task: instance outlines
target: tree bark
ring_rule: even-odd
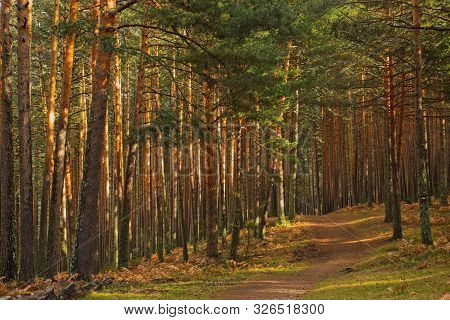
[[[4,276],[7,282],[15,277],[17,270],[15,258],[16,249],[14,192],[15,188],[14,183],[14,159],[12,123],[13,119],[12,112],[12,95],[11,90],[12,80],[11,57],[11,31],[10,27],[11,21],[11,0],[3,0],[1,6],[2,24],[1,28],[2,36],[2,74],[1,78],[2,82],[1,103],[2,110],[1,115],[1,123],[2,137],[0,147],[2,158],[0,163],[1,187],[1,231],[0,252],[1,256],[0,275]]]
[[[118,258],[118,267],[127,267],[129,259],[129,230],[130,218],[132,210],[132,199],[134,195],[133,191],[136,161],[137,146],[137,142],[134,137],[133,137],[129,147],[127,164],[125,182],[125,190],[124,195],[123,206],[121,210],[119,221],[119,236],[118,251],[119,249]]]
[[[66,152],[67,136],[69,117],[69,108],[71,95],[72,77],[76,31],[72,29],[66,36],[66,47],[64,57],[60,109],[60,116],[59,120],[54,159],[54,173],[53,178],[49,217],[48,243],[47,258],[47,276],[53,276],[60,270],[61,248],[59,229],[64,183],[64,169]],[[77,21],[78,13],[78,0],[71,0],[69,4],[69,22],[73,24]]]
[[[46,265],[48,233],[48,218],[54,168],[55,129],[55,115],[56,95],[58,44],[57,26],[59,22],[59,0],[54,0],[54,7],[52,25],[53,31],[51,43],[51,61],[50,74],[48,106],[47,115],[47,125],[45,151],[44,167],[42,189],[41,205],[39,235],[38,260],[38,273],[43,276]]]
[[[242,128],[241,130],[242,120],[238,125],[238,127],[234,135],[235,143],[233,153],[234,151],[234,155],[233,160],[234,161],[233,168],[233,182],[234,190],[232,190],[233,211],[231,218],[231,236],[230,255],[230,259],[235,260],[237,259],[238,253],[239,240],[241,224],[240,221],[240,217],[242,214],[241,198],[242,196],[241,191],[242,169],[241,165],[242,161],[241,159],[242,155],[242,141],[241,136]]]
[[[124,188],[124,198],[119,219],[119,230],[118,263],[119,267],[127,267],[129,258],[130,219],[132,212],[132,199],[134,196],[134,180],[136,168],[138,141],[140,130],[141,109],[143,105],[145,68],[139,68],[136,90],[134,116],[135,132],[131,133],[128,139],[127,155],[128,155]],[[141,42],[141,52],[146,52],[148,47],[149,34],[147,29],[142,29]],[[140,64],[143,65],[145,60],[144,54],[142,54],[140,60]]]
[[[449,206],[448,197],[448,192],[447,177],[448,173],[447,160],[447,136],[446,129],[447,125],[445,115],[440,120],[441,127],[440,130],[440,163],[441,173],[440,180],[441,178],[440,187],[440,202],[441,206]]]
[[[368,179],[367,183],[368,183],[367,187],[368,199],[368,207],[371,208],[373,207],[374,198],[373,193],[373,175],[374,177],[373,168],[373,115],[371,111],[369,113],[368,136],[368,160],[367,158],[368,164]]]
[[[392,204],[391,202],[393,234],[392,239],[397,240],[403,238],[402,229],[401,213],[399,191],[399,174],[397,158],[395,150],[396,143],[395,142],[395,115],[394,110],[395,106],[394,97],[394,86],[393,63],[393,59],[390,55],[388,58],[389,82],[389,150],[391,174],[391,192]]]
[[[19,139],[20,169],[20,210],[21,214],[20,225],[20,268],[19,279],[23,281],[29,281],[33,279],[34,275],[34,265],[33,198],[32,165],[31,123],[31,94],[30,90],[31,62],[31,0],[17,0],[18,35],[18,98],[19,120]]]
[[[420,208],[421,231],[422,243],[426,245],[430,245],[433,243],[429,215],[428,193],[429,179],[427,168],[427,149],[425,133],[425,128],[424,111],[422,102],[423,98],[422,93],[422,58],[421,35],[420,26],[421,28],[421,15],[420,11],[419,0],[412,0],[413,12],[414,38],[413,36],[414,46],[414,105],[415,113],[416,135],[417,163],[418,196]]]
[[[67,254],[65,263],[69,269],[71,263],[70,258],[73,253],[74,244],[75,228],[75,218],[76,216],[74,199],[73,194],[73,180],[72,173],[73,175],[72,166],[72,158],[69,151],[71,149],[67,143],[66,158],[65,156],[64,180],[65,200],[67,203],[67,231],[66,229],[67,237]]]
[[[102,10],[100,18],[100,27],[98,43],[98,52],[93,79],[93,93],[91,117],[88,126],[87,146],[83,178],[80,199],[80,208],[79,212],[75,260],[75,270],[84,278],[90,278],[92,274],[97,273],[99,269],[99,245],[97,240],[99,223],[98,219],[99,215],[99,190],[101,178],[101,172],[99,168],[101,164],[103,151],[105,146],[103,145],[105,130],[107,99],[107,90],[110,78],[110,70],[113,51],[110,44],[114,34],[116,0],[101,0],[101,6]]]
[[[114,94],[114,133],[115,137],[114,142],[114,175],[115,181],[114,218],[114,226],[117,226],[117,220],[123,204],[124,190],[124,169],[123,146],[123,142],[122,101],[121,69],[121,59],[118,53],[114,53],[114,78],[113,82]],[[113,264],[116,265],[117,236],[116,227],[113,231],[114,235],[114,243]],[[118,34],[115,35],[117,47],[119,44],[119,39]]]
[[[392,182],[392,171],[389,166],[390,162],[389,143],[390,143],[389,134],[389,115],[388,117],[391,102],[390,101],[390,91],[389,68],[388,60],[386,57],[385,62],[384,86],[385,88],[385,111],[383,114],[383,138],[382,142],[383,148],[383,171],[384,175],[383,194],[383,199],[385,206],[385,214],[384,223],[391,223],[393,218],[392,209],[392,198],[391,194]]]
[[[205,143],[205,175],[207,207],[206,218],[206,238],[207,244],[206,253],[208,257],[218,257],[217,239],[218,237],[217,214],[217,174],[216,161],[217,157],[216,138],[215,126],[212,99],[212,91],[209,84],[205,82],[203,87],[204,91],[204,100],[206,116]]]

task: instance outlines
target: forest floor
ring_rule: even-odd
[[[165,257],[165,262],[159,264],[155,256],[146,260],[133,260],[130,268],[117,271],[104,271],[89,283],[76,280],[69,274],[62,273],[51,279],[38,279],[32,283],[0,283],[0,298],[23,299],[55,299],[80,297],[86,299],[291,299],[450,299],[450,208],[433,205],[430,212],[434,241],[434,245],[427,247],[420,244],[420,224],[417,204],[410,205],[404,204],[402,208],[404,239],[400,241],[390,241],[391,225],[384,223],[384,206],[378,206],[370,209],[364,206],[343,209],[324,216],[297,216],[294,221],[281,225],[274,219],[270,219],[264,241],[248,236],[248,231],[242,231],[239,252],[241,259],[237,262],[228,259],[230,238],[220,242],[219,248],[223,254],[218,258],[210,259],[205,256],[205,243],[200,243],[198,253],[194,254],[190,246],[189,262],[183,262],[181,249],[177,248]]]
[[[272,220],[265,241],[251,238],[248,246],[246,232],[242,233],[240,251],[243,260],[237,263],[226,259],[227,245],[223,246],[224,258],[208,259],[201,254],[191,255],[189,263],[181,262],[181,250],[176,250],[161,264],[154,260],[137,262],[135,266],[118,272],[105,272],[104,276],[115,278],[113,284],[99,291],[90,292],[84,299],[433,299],[448,298],[450,291],[449,253],[450,209],[434,207],[430,210],[434,235],[435,245],[428,248],[420,244],[420,231],[417,205],[403,205],[404,240],[395,242],[389,241],[391,229],[389,224],[383,223],[384,209],[381,205],[371,209],[363,206],[344,209],[325,216],[298,216],[290,225],[278,225]]]
[[[374,250],[387,241],[387,235],[381,234],[374,237],[368,237],[363,226],[368,224],[379,217],[371,215],[367,217],[351,216],[340,213],[335,213],[324,216],[302,216],[298,218],[310,233],[308,244],[304,247],[297,248],[292,253],[294,259],[306,259],[308,267],[297,272],[279,275],[273,275],[267,274],[264,278],[245,281],[236,286],[229,287],[212,295],[216,299],[252,299],[257,300],[266,299],[301,299],[305,293],[310,292],[317,283],[330,275],[353,272],[353,266],[359,261],[370,251]]]

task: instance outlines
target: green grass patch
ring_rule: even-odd
[[[420,226],[416,209],[403,211],[404,219],[404,240],[389,243],[377,249],[354,268],[354,272],[332,276],[318,283],[312,291],[305,295],[304,299],[322,299],[326,300],[341,299],[438,299],[450,292],[449,247],[447,237],[449,233],[448,212],[441,210],[431,210],[430,214],[435,242],[434,246],[426,247],[420,244]]]
[[[429,256],[426,261],[433,261],[433,265],[426,265],[418,259],[406,259],[402,261],[391,261],[381,256],[376,257],[368,260],[366,264],[359,265],[354,273],[338,275],[327,279],[318,284],[314,290],[307,294],[304,298],[313,300],[318,299],[343,299],[347,300],[356,299],[438,299],[449,291],[448,276],[449,276],[448,265],[448,261],[443,253],[436,253]]]

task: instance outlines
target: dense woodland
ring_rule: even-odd
[[[64,270],[86,278],[107,268],[127,267],[131,260],[156,255],[161,262],[175,247],[182,247],[185,261],[205,243],[207,257],[227,256],[238,260],[239,230],[248,227],[256,237],[263,238],[268,217],[277,217],[281,224],[298,214],[323,215],[344,207],[364,204],[385,203],[385,223],[392,223],[392,239],[402,239],[401,202],[420,203],[422,243],[433,244],[428,212],[430,202],[436,197],[442,206],[448,206],[449,162],[449,3],[444,0],[341,1],[337,0],[64,0],[1,0],[0,207],[0,276],[7,280],[29,281],[38,276],[51,277]],[[224,253],[220,244],[230,240],[230,250]]]

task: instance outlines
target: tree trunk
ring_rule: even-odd
[[[114,34],[116,0],[102,0],[101,5],[102,11],[100,19],[100,27],[98,43],[98,52],[93,79],[93,93],[91,117],[88,126],[87,146],[83,178],[80,199],[80,208],[79,212],[75,260],[75,270],[84,278],[90,278],[91,274],[98,272],[99,268],[99,246],[96,237],[98,236],[99,192],[101,173],[98,169],[101,164],[103,151],[105,146],[103,145],[105,130],[107,99],[107,89],[109,84],[111,60],[113,51],[111,47],[110,42]]]
[[[389,146],[391,173],[391,180],[392,216],[393,234],[392,239],[397,240],[403,238],[402,229],[401,213],[399,191],[399,174],[397,158],[395,150],[396,143],[395,142],[395,115],[394,110],[395,106],[394,97],[394,86],[393,63],[393,59],[390,55],[388,58],[389,82]]]
[[[134,116],[135,132],[130,133],[128,140],[127,156],[128,155],[124,188],[124,197],[119,218],[119,230],[118,263],[119,267],[127,267],[130,254],[129,253],[130,225],[129,227],[132,211],[132,200],[134,196],[134,179],[136,172],[136,167],[138,143],[138,138],[140,134],[141,114],[140,114],[144,101],[144,84],[145,68],[139,68],[138,77],[136,86],[136,90]],[[148,46],[148,38],[149,34],[147,29],[142,29],[141,42],[141,51],[146,53]],[[143,65],[145,61],[145,57],[142,53],[140,60],[140,64]]]
[[[65,175],[65,186],[64,184],[65,192],[65,196],[67,204],[67,254],[65,263],[69,268],[71,263],[70,258],[73,253],[74,244],[75,228],[75,216],[76,216],[74,199],[73,195],[72,170],[72,158],[69,151],[70,149],[68,144],[67,147],[65,161]]]
[[[317,126],[315,121],[314,120],[313,129],[314,135],[313,140],[314,138],[314,150],[315,178],[316,189],[317,209],[317,215],[323,214],[322,210],[321,201],[321,191],[320,187],[319,168],[319,162],[318,145],[317,141],[318,139]]]
[[[121,60],[119,54],[115,52],[114,59],[114,85],[113,83],[114,91],[114,133],[115,137],[114,142],[114,172],[115,184],[114,188],[115,192],[114,207],[114,220],[117,221],[121,209],[123,204],[124,175],[123,140],[122,107],[121,66]],[[114,243],[113,264],[116,265],[117,235],[116,228],[114,228]],[[117,47],[119,44],[119,39],[118,34],[115,35]],[[116,221],[113,226],[118,226]]]
[[[129,230],[130,218],[132,211],[132,199],[134,195],[134,181],[136,161],[137,146],[137,142],[133,136],[132,140],[130,143],[129,147],[127,164],[125,182],[125,188],[123,204],[120,215],[119,222],[118,265],[120,267],[127,267],[129,258]]]
[[[391,194],[392,182],[392,171],[389,166],[390,162],[389,143],[390,143],[389,134],[389,118],[388,114],[390,109],[390,96],[389,66],[388,61],[386,57],[385,66],[384,84],[385,90],[385,111],[383,114],[383,143],[382,141],[383,149],[383,171],[384,175],[383,194],[383,199],[385,206],[385,214],[384,223],[391,223],[393,218],[392,209],[392,198]]]
[[[40,275],[44,275],[44,270],[46,266],[48,231],[48,218],[54,168],[55,129],[55,115],[56,93],[57,72],[58,44],[57,26],[59,22],[59,0],[54,0],[54,8],[52,24],[53,30],[51,45],[51,61],[48,104],[47,117],[47,125],[45,151],[44,167],[42,189],[41,206],[39,235],[38,258],[38,271]]]
[[[79,162],[78,160],[79,166],[78,171],[79,181],[81,181],[83,176],[83,168],[85,153],[86,142],[88,121],[88,113],[86,99],[85,70],[83,62],[81,68],[81,75],[80,73],[81,78],[79,91],[80,93],[80,97],[79,102],[81,111],[80,116],[80,125],[79,148]],[[79,188],[77,184],[77,193],[79,193]]]
[[[64,184],[64,171],[65,157],[69,116],[69,108],[71,95],[72,77],[76,34],[74,29],[66,36],[66,47],[64,56],[62,86],[60,106],[60,116],[58,126],[58,131],[56,143],[54,163],[54,174],[53,178],[49,217],[48,245],[47,260],[47,276],[54,276],[60,269],[61,250],[60,243],[60,236],[58,230],[60,223],[60,216]],[[77,21],[78,11],[78,0],[71,0],[69,6],[69,21],[74,24]]]
[[[440,187],[440,202],[441,206],[449,206],[448,198],[448,194],[447,177],[448,173],[447,162],[447,141],[446,126],[447,126],[446,122],[446,118],[443,116],[440,120],[441,124],[440,133],[440,163],[441,173],[440,180],[441,178]]]
[[[218,233],[217,218],[217,175],[216,160],[217,156],[216,139],[212,98],[212,91],[209,84],[205,81],[203,88],[204,90],[206,119],[205,140],[205,181],[206,185],[205,187],[207,203],[206,222],[206,236],[207,246],[206,253],[208,257],[217,257],[218,253],[217,242]]]
[[[11,58],[11,31],[10,27],[11,21],[11,0],[3,0],[1,5],[2,25],[1,29],[2,37],[2,81],[1,104],[2,109],[1,116],[1,126],[2,134],[0,147],[2,158],[0,162],[1,188],[1,231],[0,252],[1,256],[0,275],[5,277],[5,281],[10,281],[15,277],[17,270],[15,258],[16,248],[15,224],[14,181],[14,159],[12,123],[13,119],[12,110],[12,100],[11,87],[12,81]]]
[[[414,105],[415,113],[416,135],[417,163],[418,195],[420,210],[421,229],[422,241],[423,244],[430,245],[433,243],[429,215],[428,193],[429,179],[427,168],[427,148],[425,134],[425,122],[423,113],[424,113],[422,102],[423,98],[422,93],[422,59],[421,36],[420,26],[421,28],[419,0],[412,0],[413,10],[414,39],[413,37],[414,45]]]
[[[189,183],[190,179],[189,176],[190,172],[189,167],[189,149],[187,145],[189,142],[182,139],[187,135],[183,135],[185,116],[184,103],[181,102],[179,114],[179,130],[180,134],[177,151],[178,175],[179,173],[178,184],[178,196],[179,202],[175,205],[178,205],[181,228],[181,240],[183,252],[183,259],[186,263],[189,259],[188,244],[188,232],[187,217],[189,217],[189,190]],[[186,136],[190,139],[189,135]]]
[[[234,169],[232,173],[234,175],[233,179],[234,183],[233,182],[234,189],[232,192],[233,210],[231,218],[232,218],[231,225],[231,232],[230,259],[235,260],[237,259],[238,253],[239,240],[240,232],[240,217],[242,213],[241,198],[242,197],[241,190],[242,170],[241,166],[242,148],[241,136],[242,128],[241,130],[242,121],[241,121],[238,128],[235,133],[234,137],[235,141],[235,149],[231,151],[234,152],[234,162],[233,167]]]
[[[368,199],[368,207],[371,208],[373,207],[373,203],[374,199],[373,194],[373,116],[372,112],[369,112],[368,136],[368,160],[367,158],[368,164],[368,170],[367,168],[368,179],[367,183],[368,183],[367,187]]]
[[[31,95],[30,91],[31,61],[31,0],[17,0],[18,35],[18,98],[19,120],[19,139],[20,171],[20,205],[21,217],[20,230],[21,234],[20,241],[20,271],[19,278],[23,281],[30,281],[34,276],[34,265],[33,208],[32,158],[31,131]]]
[[[295,94],[296,96],[295,108],[290,115],[290,143],[294,143],[294,147],[291,147],[288,161],[289,165],[289,173],[288,177],[289,181],[287,193],[289,195],[288,200],[288,211],[290,220],[294,219],[296,212],[295,213],[296,193],[296,189],[295,189],[297,177],[297,146],[299,134],[298,118],[300,107],[299,94],[298,89]]]

